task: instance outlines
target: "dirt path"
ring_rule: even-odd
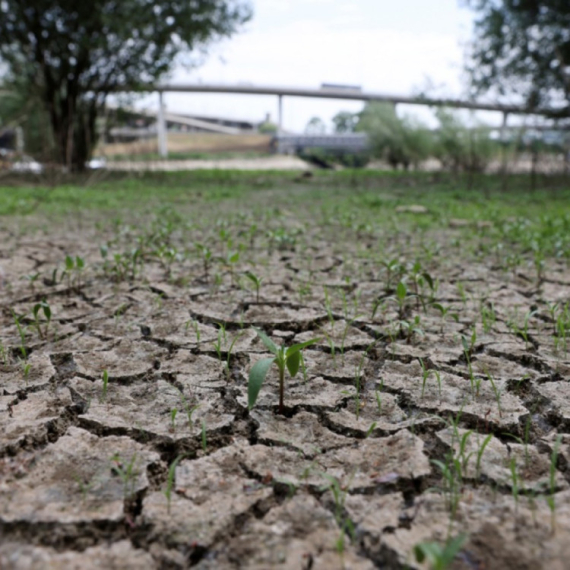
[[[129,171],[143,171],[141,170],[160,171],[192,170],[199,169],[219,169],[258,170],[307,170],[311,168],[305,161],[293,156],[276,155],[267,157],[247,159],[238,158],[234,159],[212,160],[175,160],[153,161],[111,161],[107,163],[106,168],[110,170]]]

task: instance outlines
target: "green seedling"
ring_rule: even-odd
[[[139,473],[135,470],[135,466],[137,455],[135,452],[126,465],[122,462],[119,454],[115,454],[111,459],[113,463],[112,470],[114,474],[118,475],[123,483],[123,492],[125,499],[127,499],[133,496],[135,491],[136,480]]]
[[[377,405],[378,410],[380,415],[382,415],[382,396],[380,391],[376,390],[375,393],[375,397]]]
[[[204,420],[202,420],[201,423],[201,441],[202,449],[206,454],[207,450],[207,437],[206,424]]]
[[[196,243],[195,246],[202,260],[205,278],[208,279],[209,277],[209,271],[213,257],[212,252],[209,248],[204,245],[200,243]]]
[[[173,433],[176,431],[175,422],[178,411],[178,409],[177,408],[173,408],[171,411],[170,415],[171,423],[170,431]]]
[[[187,455],[183,454],[176,457],[176,458],[169,467],[168,471],[166,488],[163,492],[167,500],[167,507],[169,516],[171,511],[171,506],[172,492],[174,488],[175,479],[175,475],[176,469],[179,463]]]
[[[79,256],[74,257],[67,255],[65,259],[65,266],[64,275],[67,275],[68,289],[74,288],[77,291],[79,291],[81,287],[81,277],[85,264],[84,259]]]
[[[484,440],[482,444],[479,448],[477,452],[476,465],[476,480],[479,481],[481,473],[481,462],[484,451],[487,446],[493,438],[493,434],[489,434]]]
[[[196,342],[199,343],[201,335],[200,336],[199,322],[196,320],[189,320],[188,322],[187,320],[185,327],[185,331],[187,332],[189,327],[192,326],[196,336]]]
[[[103,402],[105,401],[107,397],[108,387],[109,376],[107,370],[104,370],[102,374],[102,380],[103,384],[101,396],[100,401]]]
[[[373,422],[368,429],[365,435],[366,440],[372,433],[376,427],[377,426],[377,422]]]
[[[428,378],[432,374],[434,375],[438,384],[439,394],[441,400],[441,377],[439,371],[432,369],[428,369],[424,363],[423,358],[418,358],[422,371],[422,385],[421,398],[423,399]]]
[[[487,370],[486,375],[491,384],[492,389],[497,403],[499,415],[499,417],[502,417],[501,396],[501,392],[498,388],[494,380]]]
[[[31,368],[31,364],[30,363],[25,361],[21,361],[22,370],[24,377],[25,380],[27,381]]]
[[[27,280],[30,286],[30,291],[31,289],[32,295],[35,291],[35,285],[41,274],[40,272],[35,272],[37,273],[32,273],[24,276],[21,278]]]
[[[496,321],[496,314],[493,303],[488,304],[490,305],[482,304],[481,307],[481,317],[483,329],[484,332],[487,333],[491,332]]]
[[[272,364],[276,364],[279,372],[279,413],[284,415],[284,396],[285,370],[287,369],[291,377],[295,377],[300,367],[301,359],[301,351],[309,346],[317,343],[321,340],[320,338],[314,339],[288,347],[283,346],[278,348],[268,336],[262,331],[258,329],[254,329],[258,336],[269,351],[273,353],[274,357],[262,359],[255,364],[252,368],[249,375],[248,390],[248,406],[250,410],[254,407],[260,390],[263,383]]]
[[[404,314],[405,310],[406,299],[408,292],[407,288],[404,282],[400,281],[396,288],[396,295],[395,299],[397,303],[398,307],[398,317],[401,322],[404,318]]]
[[[14,311],[12,313],[13,317],[20,339],[20,351],[24,360],[28,359],[27,358],[26,339],[26,332],[25,328],[21,325],[21,316],[17,316]]]
[[[439,543],[433,542],[426,542],[418,544],[414,546],[414,553],[416,561],[420,563],[427,562],[430,566],[431,570],[446,570],[451,564],[467,539],[467,536],[462,534],[452,539],[448,539],[443,547]]]
[[[253,284],[255,288],[256,296],[256,302],[259,303],[259,298],[260,288],[263,281],[263,279],[257,276],[253,273],[249,271],[245,271],[245,275]]]
[[[352,539],[354,536],[354,528],[352,522],[348,517],[343,516],[344,507],[346,499],[354,474],[353,473],[347,485],[341,485],[340,481],[335,477],[326,473],[320,473],[328,482],[320,488],[320,492],[330,491],[333,497],[335,508],[334,516],[341,530],[339,537],[335,544],[338,553],[342,555],[345,549],[346,532]]]
[[[34,325],[39,335],[40,339],[46,339],[48,334],[49,325],[51,321],[52,314],[51,309],[49,305],[45,299],[40,302],[41,303],[36,303],[33,308],[32,312],[34,319]],[[44,317],[45,321],[45,325],[43,328],[40,319],[40,311],[43,312]]]
[[[189,430],[192,431],[193,427],[193,417],[192,419],[193,413],[201,406],[198,404],[191,406],[181,390],[177,389],[181,398],[183,406],[187,416],[187,421]]]
[[[439,303],[432,303],[432,307],[439,311],[442,319],[440,331],[443,335],[444,331],[444,326],[446,317],[449,313],[450,317],[457,323],[459,321],[459,317],[457,313],[450,313],[452,307],[445,307]]]

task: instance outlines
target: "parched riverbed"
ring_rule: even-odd
[[[416,560],[413,547],[432,542],[444,547],[460,536],[453,569],[566,569],[570,558],[570,345],[570,272],[567,262],[568,212],[543,212],[533,203],[511,215],[500,199],[489,209],[478,198],[461,218],[461,202],[447,209],[448,194],[432,202],[427,192],[335,185],[327,195],[327,185],[308,178],[238,197],[207,201],[207,188],[151,213],[75,211],[59,216],[39,210],[26,217],[5,218],[0,232],[1,302],[0,329],[0,569],[83,568],[316,569],[429,568]],[[279,413],[278,370],[273,366],[253,408],[248,410],[248,375],[254,363],[270,355],[254,329],[261,329],[279,346],[320,339],[304,351],[301,369],[293,379],[286,375],[283,415]]]

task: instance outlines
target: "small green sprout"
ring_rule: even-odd
[[[202,420],[201,423],[201,441],[202,449],[206,454],[207,450],[207,437],[206,424],[204,420]]]
[[[178,411],[178,409],[177,408],[173,408],[171,411],[170,415],[171,423],[170,431],[174,433],[176,431],[175,422]]]
[[[123,493],[126,500],[134,495],[136,480],[139,474],[135,467],[137,456],[135,452],[130,460],[126,465],[123,463],[119,454],[115,454],[111,459],[113,463],[112,472],[120,478],[123,483]]]
[[[35,304],[32,311],[34,319],[34,325],[36,328],[40,339],[46,339],[48,334],[49,325],[51,321],[52,314],[51,309],[49,305],[45,299],[39,303]],[[45,319],[45,325],[43,328],[39,317],[40,311],[44,313],[43,314]]]
[[[477,452],[476,465],[476,480],[479,481],[481,472],[481,462],[484,451],[487,446],[493,438],[493,434],[491,433],[485,438],[482,444],[479,448]]]
[[[166,489],[163,492],[167,500],[167,506],[169,515],[171,510],[171,505],[172,491],[174,487],[175,478],[175,474],[178,463],[187,455],[183,454],[176,457],[176,458],[169,467],[168,472]]]
[[[24,375],[24,379],[27,381],[31,369],[31,365],[30,363],[25,361],[21,361],[22,370]]]
[[[263,281],[263,279],[257,276],[253,273],[249,271],[245,271],[245,275],[254,285],[256,293],[256,302],[259,303],[259,294],[261,285]]]
[[[254,407],[260,390],[263,383],[272,364],[276,364],[279,371],[279,413],[284,415],[284,395],[285,369],[287,369],[292,378],[296,376],[301,364],[301,351],[309,346],[315,344],[321,340],[320,338],[314,339],[288,347],[283,346],[279,349],[268,336],[262,331],[258,329],[254,329],[257,334],[268,350],[275,355],[271,358],[265,358],[257,362],[252,368],[250,372],[248,386],[248,406],[250,410]]]
[[[448,540],[443,546],[435,542],[424,542],[414,546],[414,552],[416,561],[420,563],[427,561],[430,565],[431,570],[446,570],[451,564],[467,539],[466,535],[462,534]]]

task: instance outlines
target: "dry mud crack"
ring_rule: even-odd
[[[564,570],[570,555],[570,359],[554,328],[553,305],[570,300],[570,275],[564,264],[548,261],[545,280],[497,269],[484,259],[460,268],[448,245],[456,230],[431,238],[439,241],[439,254],[424,259],[422,273],[438,274],[436,289],[413,266],[423,244],[413,233],[389,243],[399,268],[379,264],[358,237],[335,240],[334,230],[292,220],[290,226],[244,235],[241,259],[231,260],[226,241],[210,234],[213,257],[182,246],[198,236],[171,229],[169,234],[101,231],[84,241],[81,232],[51,230],[50,238],[7,234],[0,261],[6,275],[0,294],[0,569],[82,568],[319,569],[425,568],[411,556],[415,544],[465,533],[466,539],[452,567],[457,570],[538,568]],[[321,339],[304,352],[304,370],[286,383],[284,416],[278,413],[278,373],[272,368],[253,409],[248,411],[247,380],[252,365],[268,353],[252,327],[261,327],[278,345]],[[61,274],[65,254],[83,256],[85,270]],[[144,237],[147,250],[133,261],[127,254]],[[239,239],[244,233],[239,220],[223,230]],[[117,257],[100,258],[99,244],[111,244]],[[51,308],[49,317],[33,309],[44,301]],[[44,276],[28,285],[23,279],[38,270]],[[397,280],[408,284],[404,297],[398,297]],[[257,292],[248,271],[263,280]],[[62,277],[52,282],[54,268]]]

